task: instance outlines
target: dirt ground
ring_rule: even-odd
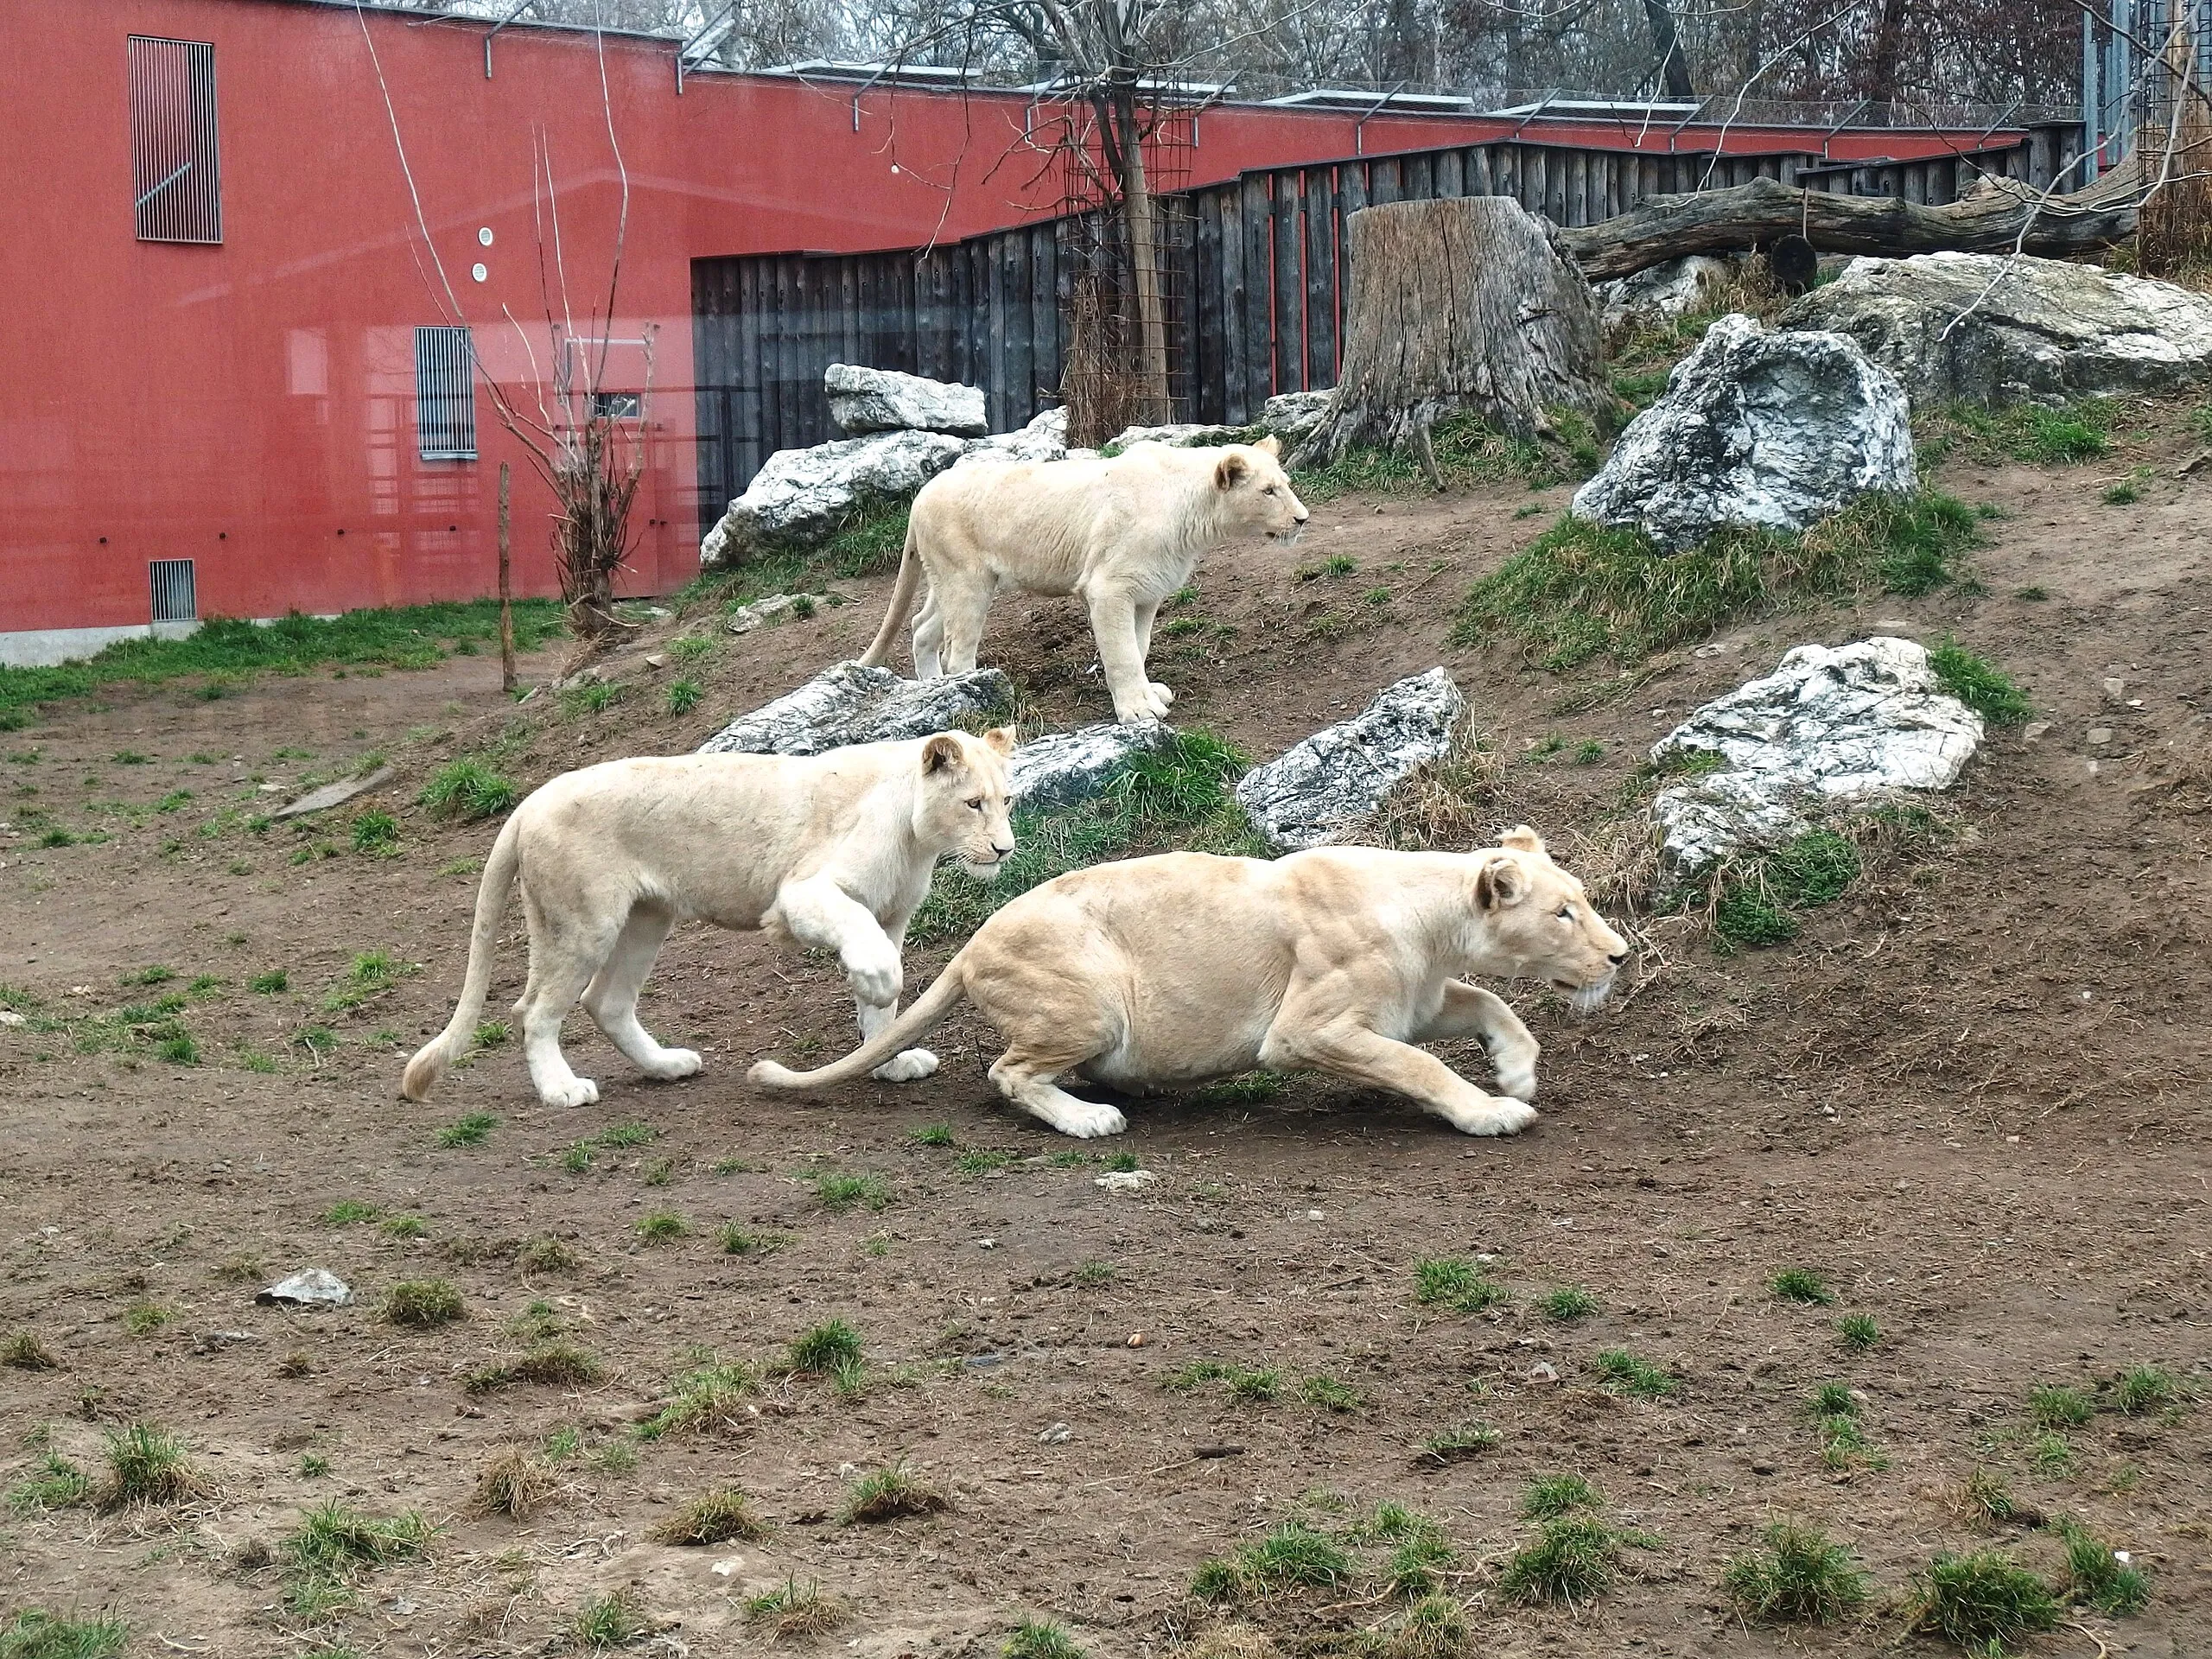
[[[269,678],[214,702],[179,683],[60,705],[0,742],[0,982],[29,1022],[0,1029],[7,1139],[0,1333],[34,1332],[59,1368],[0,1370],[10,1485],[57,1454],[99,1473],[105,1432],[146,1421],[179,1434],[207,1484],[195,1503],[111,1515],[84,1504],[0,1516],[0,1608],[111,1609],[131,1624],[130,1653],[485,1655],[557,1651],[588,1600],[628,1587],[669,1654],[762,1651],[747,1599],[814,1580],[849,1618],[789,1647],[874,1656],[993,1654],[1021,1619],[1050,1618],[1098,1656],[1165,1655],[1209,1620],[1185,1597],[1192,1571],[1289,1518],[1340,1531],[1354,1510],[1395,1499],[1441,1522],[1484,1655],[1876,1653],[1903,1639],[1902,1593],[1934,1554],[1997,1543],[2055,1571],[2052,1534],[1970,1520],[1959,1488],[1977,1465],[2001,1472],[2023,1505],[2079,1519],[2152,1575],[2140,1615],[2075,1611],[2033,1654],[2212,1653],[2212,1402],[2092,1421],[2039,1441],[2026,1395],[2152,1364],[2205,1386],[2212,835],[2212,474],[2173,475],[2190,448],[2171,411],[2146,411],[2115,456],[2082,468],[1948,462],[1942,486],[2002,511],[1973,562],[1980,588],[1759,620],[1644,666],[1563,679],[1444,639],[1465,583],[1533,538],[1565,491],[1344,499],[1322,505],[1302,547],[1235,546],[1203,566],[1194,613],[1229,626],[1161,640],[1154,673],[1179,689],[1178,714],[1262,757],[1440,661],[1513,764],[1512,802],[1554,839],[1624,810],[1650,740],[1800,640],[1955,633],[2020,679],[2038,725],[1995,734],[1950,799],[1951,833],[1891,854],[1789,946],[1724,956],[1681,923],[1643,923],[1633,991],[1584,1025],[1535,994],[1519,1000],[1545,1050],[1538,1125],[1514,1140],[1470,1142],[1399,1103],[1308,1077],[1267,1103],[1136,1103],[1122,1141],[1077,1145],[1009,1110],[984,1080],[988,1033],[966,1022],[940,1031],[938,1077],[793,1102],[743,1083],[754,1057],[842,1052],[850,1002],[823,964],[744,937],[683,929],[645,993],[648,1027],[707,1052],[704,1074],[674,1086],[644,1083],[576,1016],[569,1052],[603,1100],[572,1112],[537,1105],[513,1045],[483,1051],[422,1108],[396,1099],[404,1057],[448,1018],[489,825],[451,825],[412,804],[435,763],[490,743],[525,785],[594,758],[681,749],[868,640],[888,581],[844,583],[855,602],[717,645],[690,715],[661,713],[664,671],[626,658],[634,694],[598,715],[505,705],[489,656],[416,671]],[[1495,1567],[1533,1532],[1517,1506],[1531,1478],[1573,1471],[1603,1490],[1611,1521],[1649,1533],[1610,1592],[1573,1611],[1507,1605]],[[1719,1587],[1723,1565],[1779,1517],[1816,1522],[1855,1549],[1878,1587],[1866,1617],[1804,1635],[1745,1628]],[[791,1337],[834,1317],[861,1333],[871,1382],[852,1400],[817,1376],[772,1380],[737,1427],[639,1441],[631,1429],[702,1354],[772,1367]],[[355,1606],[313,1626],[287,1607],[282,1541],[327,1499],[437,1524],[427,1551],[359,1578]],[[1072,601],[1001,600],[985,648],[1055,722],[1108,713]],[[337,822],[254,832],[244,819],[376,749],[399,762],[397,856],[357,853]],[[555,1325],[608,1367],[602,1383],[467,1391],[464,1377]],[[649,1539],[682,1503],[725,1483],[751,1493],[766,1535],[702,1549]],[[851,1474],[902,1461],[950,1501],[936,1516],[841,1525]],[[551,1502],[522,1522],[472,1508],[486,1464],[553,1439]],[[1468,1315],[1414,1301],[1417,1259],[1484,1255],[1510,1300]],[[1807,1402],[1829,1379],[1861,1390],[1869,1456],[1826,1464]],[[393,1283],[437,1277],[460,1287],[466,1317],[421,1332],[379,1317]],[[344,1276],[356,1304],[316,1313],[255,1306],[257,1287],[308,1265]],[[1274,1402],[1165,1384],[1205,1358],[1282,1371]],[[199,1059],[168,1060],[111,1017],[168,995]],[[1667,1399],[1618,1398],[1592,1365],[1621,1348],[1674,1374]],[[882,1176],[886,1205],[831,1211],[809,1183],[823,1170]],[[330,1010],[359,953],[404,964],[391,987]],[[1416,1455],[1433,1435],[1478,1419],[1496,1445],[1443,1465]],[[1779,1301],[1767,1281],[1795,1265],[1834,1287],[1830,1307]],[[1599,1311],[1563,1325],[1535,1306],[1558,1285],[1586,1287]],[[2102,489],[2139,461],[2159,469],[2133,505],[2104,505]],[[1354,1630],[1391,1611],[1361,1585],[1329,1617]],[[625,1123],[652,1133],[564,1167],[568,1149]],[[492,1010],[520,987],[519,921],[512,916]],[[1159,1178],[1135,1193],[1096,1185],[1121,1152]],[[1308,1376],[1344,1382],[1362,1403],[1332,1411],[1300,1397]],[[726,1254],[718,1228],[789,1236],[770,1253]],[[438,1131],[478,1112],[497,1119],[478,1145],[441,1146]],[[1875,1319],[1879,1344],[1847,1351],[1834,1319]],[[566,1268],[518,1247],[548,1235],[569,1247]],[[929,980],[944,948],[909,953],[909,985]],[[107,840],[42,848],[48,824]],[[1300,579],[1339,552],[1357,571]]]

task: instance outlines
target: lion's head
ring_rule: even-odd
[[[930,738],[922,748],[920,785],[915,798],[912,824],[917,839],[938,855],[952,854],[971,874],[988,879],[1015,848],[1006,762],[1016,745],[1016,729],[1010,727],[992,729],[979,738],[958,732],[943,732]]]
[[[1610,993],[1615,972],[1628,955],[1628,943],[1596,912],[1579,880],[1553,862],[1539,835],[1524,824],[1504,834],[1497,849],[1478,850],[1473,899],[1485,925],[1484,944],[1494,972],[1547,982],[1568,995],[1577,1013],[1589,1013],[1602,1004]]]
[[[1228,445],[1214,469],[1214,483],[1225,524],[1262,532],[1270,539],[1295,540],[1310,516],[1307,509],[1296,494],[1280,461],[1280,442],[1272,434],[1253,445]]]

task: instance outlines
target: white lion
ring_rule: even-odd
[[[558,1046],[562,1020],[580,998],[603,1033],[649,1077],[669,1080],[696,1073],[702,1063],[696,1051],[663,1048],[637,1020],[636,1001],[662,944],[677,921],[696,917],[733,930],[766,929],[837,954],[854,995],[864,1039],[891,1024],[901,991],[903,937],[941,855],[955,854],[972,874],[988,877],[1014,849],[1005,765],[1016,735],[1009,727],[975,738],[961,734],[842,747],[812,758],[712,753],[615,760],[565,773],[540,787],[516,809],[494,842],[480,888],[463,988],[449,1025],[410,1059],[401,1088],[408,1099],[423,1100],[446,1067],[468,1050],[484,1003],[509,885],[519,876],[530,934],[529,980],[517,1007],[531,1077],[544,1103],[563,1108],[597,1101],[596,1084],[575,1074]],[[938,1063],[926,1050],[907,1049],[881,1061],[875,1076],[897,1082],[930,1075]]]
[[[1183,449],[1146,442],[1114,458],[957,467],[931,480],[913,500],[903,556],[887,617],[862,662],[883,664],[925,577],[929,587],[912,634],[918,678],[974,669],[989,602],[1001,587],[1079,596],[1086,607],[1118,721],[1164,718],[1174,694],[1146,675],[1154,618],[1161,603],[1188,582],[1200,554],[1233,532],[1258,530],[1272,538],[1293,539],[1309,517],[1280,463],[1278,441],[1270,435],[1257,444]]]
[[[988,1075],[1007,1098],[1065,1134],[1085,1137],[1120,1133],[1127,1125],[1118,1109],[1072,1097],[1054,1083],[1071,1074],[1131,1091],[1185,1084],[1255,1068],[1323,1071],[1403,1094],[1469,1135],[1509,1135],[1532,1122],[1538,1043],[1504,1001],[1460,976],[1533,977],[1568,993],[1583,1012],[1602,1003],[1628,948],[1525,825],[1507,834],[1500,847],[1459,855],[1325,846],[1268,861],[1179,853],[1105,864],[1065,874],[1015,899],[989,918],[907,1012],[839,1062],[802,1074],[764,1060],[749,1072],[754,1083],[782,1089],[814,1089],[858,1077],[945,1018],[964,995],[1008,1043]],[[1414,1045],[1471,1036],[1485,1043],[1503,1098],[1487,1094]]]

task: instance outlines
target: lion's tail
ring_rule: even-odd
[[[519,814],[510,817],[499,833],[487,859],[477,900],[464,982],[452,1020],[442,1032],[415,1053],[404,1070],[401,1093],[417,1103],[426,1098],[445,1070],[468,1051],[487,995],[493,952],[518,863]]]
[[[747,1073],[751,1082],[765,1087],[796,1090],[823,1088],[865,1076],[918,1039],[947,1017],[965,995],[966,957],[969,947],[963,946],[926,991],[899,1018],[851,1053],[823,1067],[798,1073],[772,1061],[757,1062]]]
[[[898,633],[910,613],[922,575],[922,565],[917,551],[918,531],[911,514],[900,564],[890,600],[889,609],[871,645],[860,660],[865,665],[881,666],[889,656]]]

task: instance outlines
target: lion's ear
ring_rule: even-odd
[[[1010,755],[1015,749],[1018,739],[1018,732],[1015,727],[1010,725],[986,731],[983,740],[1001,755]]]
[[[1488,912],[1516,904],[1525,898],[1530,887],[1527,877],[1514,858],[1485,858],[1477,876],[1475,891],[1478,907]]]
[[[925,775],[960,769],[965,763],[958,739],[950,734],[940,733],[929,739],[922,750],[921,768]]]
[[[1500,838],[1499,844],[1505,848],[1540,855],[1548,856],[1545,844],[1538,834],[1529,826],[1522,824],[1504,833]]]
[[[1224,492],[1230,491],[1249,472],[1249,465],[1242,455],[1232,451],[1223,457],[1215,469],[1215,481],[1217,488]]]
[[[1281,443],[1277,435],[1270,434],[1259,440],[1253,447],[1273,457],[1279,457],[1281,453]]]

